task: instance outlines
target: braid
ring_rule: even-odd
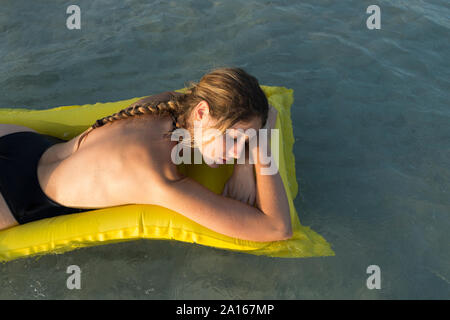
[[[176,128],[183,128],[190,132],[190,139],[184,139],[184,135],[180,134],[183,144],[197,147],[201,146],[202,141],[195,141],[194,125],[190,119],[192,112],[201,101],[206,101],[209,107],[209,116],[218,121],[213,127],[223,133],[239,121],[248,121],[258,116],[263,124],[267,121],[269,106],[267,98],[257,79],[240,68],[217,68],[202,77],[198,83],[191,82],[184,94],[176,95],[168,92],[142,99],[122,110],[109,116],[99,119],[84,133],[79,137],[77,149],[82,141],[91,131],[108,123],[137,116],[148,115],[170,115],[173,120],[173,129],[167,133],[163,134],[164,138],[170,137]]]
[[[77,151],[80,145],[83,140],[91,131],[108,123],[113,122],[117,120],[121,120],[136,116],[147,115],[157,115],[159,116],[168,115],[172,116],[174,128],[168,134],[180,126],[177,120],[177,115],[180,114],[180,108],[175,97],[175,101],[157,101],[150,104],[145,104],[135,103],[130,106],[115,113],[97,120],[87,131],[80,136],[77,146]],[[167,133],[165,136],[167,137]]]

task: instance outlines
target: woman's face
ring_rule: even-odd
[[[227,130],[222,134],[216,130],[202,129],[203,133],[203,138],[199,148],[205,161],[210,167],[215,168],[221,164],[225,164],[227,160],[231,162],[235,159],[237,159],[242,155],[243,157],[243,150],[245,149],[245,145],[251,137],[251,131],[247,129],[253,129],[256,134],[261,127],[261,121],[257,116],[250,121],[246,122],[239,122]],[[227,139],[229,140],[228,145],[227,144]]]
[[[256,134],[261,127],[262,123],[260,117],[255,117],[249,121],[243,122],[239,122],[230,128],[226,130],[224,134],[213,128],[217,121],[210,116],[209,111],[209,106],[207,102],[203,100],[195,107],[191,116],[194,126],[194,138],[198,143],[198,147],[206,163],[211,167],[215,168],[222,164],[226,163],[227,160],[238,159],[241,155],[250,136],[251,132],[245,132],[249,129],[254,129]],[[196,126],[202,130],[197,131],[195,129]],[[227,145],[227,139],[230,139]]]

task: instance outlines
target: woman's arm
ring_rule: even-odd
[[[257,208],[237,200],[218,195],[203,186],[194,180],[187,177],[171,182],[164,182],[154,195],[152,204],[156,204],[173,210],[206,227],[220,233],[237,238],[255,241],[270,241],[283,240],[292,237],[292,232],[289,205],[282,181],[278,172],[272,175],[261,175],[261,168],[267,167],[259,162],[257,156],[260,148],[256,147],[251,152],[257,161],[254,166],[256,174],[257,194]]]
[[[281,220],[286,225],[289,230],[291,229],[290,218],[290,210],[288,201],[278,169],[272,177],[262,174],[261,169],[269,167],[269,165],[263,165],[260,163],[256,165],[250,164],[247,157],[245,164],[235,164],[233,174],[227,182],[222,195],[253,205],[256,198],[256,206],[263,212],[278,212],[284,214],[279,214],[277,218]],[[268,130],[268,148],[270,151],[270,130],[275,128],[277,115],[277,111],[274,107],[270,106],[268,119],[264,128]],[[261,149],[255,150],[249,150],[247,145],[245,157],[252,151],[253,159],[256,159],[256,154]],[[276,203],[277,207],[272,210],[266,206]],[[269,163],[274,161],[272,156]]]
[[[270,160],[269,164],[263,164],[260,160],[258,156],[261,152],[259,147],[256,147],[251,151],[255,161],[254,165],[255,169],[257,190],[256,193],[256,205],[260,210],[273,218],[283,225],[286,234],[290,237],[292,236],[292,230],[289,204],[285,189],[280,175],[278,170],[273,174],[262,174],[262,168],[268,169],[271,163],[275,161],[269,147],[267,152],[267,156]]]
[[[256,208],[236,200],[224,197],[213,192],[194,180],[188,177],[184,177],[183,179],[172,182],[166,182],[152,196],[154,202],[152,203],[173,210],[202,225],[214,231],[228,236],[246,240],[257,241],[274,241],[283,240],[291,237],[291,234],[282,221],[276,217],[280,214],[273,212],[263,212]],[[277,209],[277,206],[265,206],[270,210]]]
[[[250,150],[251,156],[254,162],[254,166],[256,179],[256,206],[262,211],[281,222],[285,229],[287,234],[292,235],[292,228],[289,203],[283,183],[272,152],[271,144],[281,142],[279,141],[272,141],[271,134],[272,129],[279,130],[275,128],[278,111],[273,106],[269,105],[269,112],[265,127],[262,129],[267,129],[267,150],[261,150],[261,142],[259,141],[257,146]],[[260,161],[260,154],[264,154],[264,162]],[[275,148],[276,152],[280,148]],[[275,172],[272,168],[276,168]]]

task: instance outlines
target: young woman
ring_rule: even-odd
[[[40,134],[29,128],[20,126],[0,124],[0,230],[44,218],[108,207],[129,204],[153,204],[171,209],[214,231],[233,237],[255,241],[272,241],[286,239],[292,236],[289,206],[283,184],[279,174],[263,175],[260,170],[265,166],[258,158],[260,142],[249,150],[248,135],[239,130],[273,128],[276,118],[276,110],[268,105],[268,101],[255,78],[239,68],[219,68],[203,76],[198,83],[192,83],[186,94],[168,92],[145,98],[114,114],[98,120],[85,132],[68,141]],[[206,133],[208,128],[218,129],[222,134],[218,140],[204,135],[191,145],[199,149],[204,159],[229,160],[239,158],[245,147],[254,156],[255,164],[235,164],[234,172],[228,182],[222,195],[216,194],[192,179],[180,174],[171,157],[172,150],[178,142],[170,140],[170,133],[177,128],[185,128],[194,137],[194,121]],[[225,134],[237,142],[229,151],[225,147]],[[225,150],[220,155],[216,150]]]

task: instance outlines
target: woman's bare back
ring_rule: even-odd
[[[163,138],[162,134],[170,130],[172,122],[170,118],[147,117],[130,119],[107,124],[102,127],[92,131],[82,142],[79,149],[75,151],[78,140],[78,136],[66,143],[54,145],[43,154],[38,166],[38,177],[42,190],[52,199],[63,206],[85,208],[100,208],[135,203],[143,199],[144,193],[151,204],[150,187],[154,190],[164,182],[179,179],[176,167],[171,161],[170,152],[176,142]]]
[[[148,203],[152,203],[152,198],[158,196],[158,187],[164,182],[177,180],[181,178],[170,158],[170,151],[177,143],[163,138],[162,134],[171,128],[172,122],[170,118],[146,116],[108,124],[89,133],[76,151],[78,136],[65,143],[55,144],[45,151],[38,163],[37,175],[42,191],[50,198],[61,205],[69,207],[86,208],[98,208],[137,203],[143,199]],[[0,230],[5,227],[17,225],[2,195],[0,195]],[[0,137],[10,133],[35,130],[24,127],[1,124]]]

